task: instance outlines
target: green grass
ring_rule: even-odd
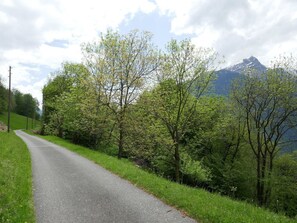
[[[0,132],[0,222],[7,222],[22,223],[26,222],[30,223],[35,222],[32,193],[32,185],[31,162],[29,152],[23,141],[13,133]]]
[[[235,201],[229,198],[207,192],[206,190],[192,188],[172,182],[140,169],[130,162],[126,160],[118,160],[117,158],[73,144],[60,138],[52,136],[42,136],[42,138],[67,148],[91,160],[107,169],[123,178],[128,180],[137,186],[154,195],[164,201],[164,202],[181,210],[200,222],[225,223],[272,223],[293,222],[297,222],[296,220],[290,219],[284,216],[273,213],[245,202]]]
[[[11,125],[11,129],[15,130],[22,129],[26,129],[27,118],[24,116],[19,115],[14,113],[11,113],[11,122],[10,120]],[[29,118],[28,123],[28,127],[29,129],[33,129],[41,127],[40,126],[40,121],[36,121],[36,119],[33,124],[33,128],[32,127],[32,120],[33,119]],[[2,113],[4,114],[0,114],[0,121],[1,121],[7,125],[7,113]]]

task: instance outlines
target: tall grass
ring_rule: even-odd
[[[42,138],[62,146],[91,160],[107,169],[123,178],[128,180],[137,186],[154,195],[162,200],[166,203],[175,207],[181,210],[200,222],[225,223],[278,223],[297,222],[297,220],[290,219],[286,217],[252,205],[245,202],[235,201],[229,198],[207,192],[205,190],[193,188],[175,183],[147,172],[139,168],[127,160],[119,160],[114,157],[76,145],[74,145],[67,141],[57,137],[51,136],[43,136]]]
[[[32,193],[32,185],[31,162],[29,152],[23,141],[13,133],[0,132],[0,222],[15,222],[13,223],[35,222]]]

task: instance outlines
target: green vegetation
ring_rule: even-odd
[[[3,84],[3,81],[1,75],[0,78],[0,114],[4,112],[2,111],[6,111],[7,107],[7,105],[8,91]]]
[[[10,94],[10,111],[20,115],[28,117],[33,119],[40,120],[40,114],[39,103],[37,99],[33,98],[31,94],[24,94],[19,91],[15,89],[14,88]],[[0,121],[6,121],[5,117],[3,120],[3,114],[8,111],[8,100],[9,90],[3,85],[3,81],[1,75],[0,78],[0,111],[1,119]],[[22,129],[26,127],[26,125],[22,125],[20,128],[17,123],[16,129],[17,127],[17,129],[21,128]],[[17,122],[20,120],[16,120]],[[29,122],[28,125],[29,127]]]
[[[267,222],[271,223],[292,222],[297,222],[284,216],[278,215],[258,207],[252,205],[245,202],[235,201],[230,198],[210,193],[202,189],[198,189],[172,182],[156,175],[143,170],[129,161],[124,159],[120,160],[116,158],[97,151],[91,150],[81,146],[73,144],[63,139],[53,136],[39,136],[45,139],[52,142],[67,148],[72,151],[77,153],[93,161],[123,178],[132,182],[133,184],[158,197],[167,203],[187,213],[188,215],[201,222],[216,222],[237,223],[241,222],[248,223],[262,223]]]
[[[281,57],[271,68],[262,73],[247,69],[239,80],[235,81],[228,96],[222,97],[211,94],[211,84],[214,78],[214,63],[217,55],[210,49],[197,48],[189,39],[180,41],[172,40],[160,51],[151,43],[151,34],[145,32],[133,31],[125,35],[109,31],[96,42],[83,44],[83,62],[78,64],[64,63],[43,88],[44,107],[42,133],[68,139],[75,143],[112,154],[117,150],[118,157],[134,160],[139,166],[166,178],[186,185],[203,189],[255,204],[292,217],[297,217],[296,179],[294,170],[297,159],[294,155],[285,158],[288,165],[284,165],[282,147],[289,140],[296,140],[296,134],[291,134],[293,138],[286,138],[286,133],[296,131],[297,123],[297,84],[296,59]]]
[[[8,133],[0,132],[0,222],[6,223],[11,222],[29,222],[31,223],[35,222],[32,191],[32,183],[31,162],[29,152],[24,142],[13,133]]]
[[[11,129],[15,130],[22,129],[26,129],[27,123],[27,117],[20,115],[19,115],[15,113],[11,113]],[[28,129],[35,129],[40,128],[40,121],[31,119],[32,118],[28,118]],[[0,114],[0,121],[6,124],[7,124],[7,113],[2,113],[4,114]]]
[[[274,160],[281,148],[280,145],[286,132],[295,128],[296,124],[297,99],[296,95],[297,91],[296,78],[295,74],[283,71],[279,69],[269,69],[266,73],[256,75],[253,73],[247,74],[242,80],[238,80],[233,86],[232,93],[232,98],[235,104],[240,108],[242,117],[245,121],[246,129],[246,136],[249,146],[253,153],[257,164],[257,200],[260,205],[268,205],[271,197],[271,176],[273,172]]]
[[[13,90],[12,93],[12,103],[11,105],[12,111],[20,115],[27,116],[25,117],[30,117],[34,119],[38,119],[39,121],[40,116],[39,112],[40,110],[38,106],[39,106],[39,103],[37,99],[32,97],[32,95],[30,94],[24,94],[17,90]]]

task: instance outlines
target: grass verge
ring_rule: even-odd
[[[185,212],[191,217],[200,222],[223,223],[278,223],[297,222],[297,221],[271,212],[244,202],[236,201],[229,198],[207,192],[206,190],[192,188],[172,182],[140,169],[130,162],[126,160],[118,160],[117,158],[73,144],[60,138],[53,136],[40,136],[40,137],[56,144],[60,145],[89,159],[123,178],[128,180],[137,186],[149,192],[162,200],[166,203],[179,209]]]
[[[11,113],[11,118],[10,122],[11,126],[11,129],[15,130],[22,129],[26,129],[27,123],[27,117],[19,115],[15,113]],[[33,120],[30,118],[28,118],[28,128],[31,129],[35,129],[40,127],[40,121],[34,120]],[[0,114],[0,121],[1,121],[7,125],[7,113],[2,113],[4,114]]]
[[[32,182],[31,161],[29,152],[24,142],[12,132],[8,133],[0,132],[0,222],[9,222],[22,223],[26,222],[31,223],[35,222],[34,209],[32,193]]]

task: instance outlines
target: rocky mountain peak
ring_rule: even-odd
[[[232,71],[234,72],[243,73],[248,70],[254,70],[258,73],[261,73],[266,71],[268,69],[262,64],[261,64],[257,58],[253,56],[250,57],[246,59],[242,59],[244,60],[242,62],[232,66],[226,68],[226,70]]]

